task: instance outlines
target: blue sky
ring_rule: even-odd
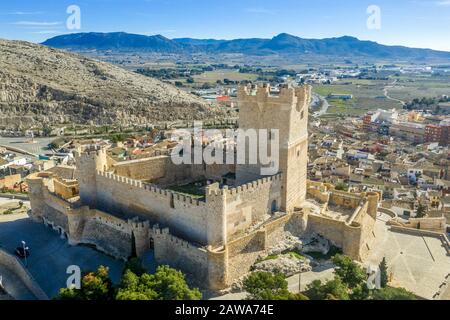
[[[306,38],[319,38],[349,35],[386,44],[396,44],[450,51],[450,0],[275,0],[103,0],[21,0],[21,1],[0,1],[0,38],[25,40],[35,42],[39,42],[56,35],[74,32],[66,28],[66,21],[69,16],[66,12],[68,5],[78,5],[81,11],[81,29],[76,32],[100,32],[123,31],[142,34],[161,34],[169,38],[184,37],[227,39],[237,38],[260,37],[268,38],[283,32]],[[366,23],[369,16],[366,9],[371,5],[377,5],[381,11],[381,29],[369,29]]]

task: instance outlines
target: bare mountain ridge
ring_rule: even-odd
[[[110,124],[128,125],[133,124],[145,124],[159,121],[211,119],[222,116],[222,112],[194,96],[161,81],[133,73],[113,65],[43,46],[19,41],[0,40],[0,127],[10,128],[59,123],[95,124],[99,125]]]

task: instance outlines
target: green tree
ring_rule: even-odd
[[[343,282],[351,289],[355,288],[364,283],[367,277],[363,269],[359,265],[352,261],[352,259],[344,255],[338,254],[332,259],[337,268],[334,271],[337,276],[341,278]]]
[[[50,127],[46,124],[44,124],[42,131],[43,136],[47,137],[50,136],[50,135],[52,131],[51,127]]]
[[[380,283],[382,288],[386,288],[388,283],[388,269],[386,259],[384,256],[383,258],[379,265],[380,273],[380,279],[381,277]]]
[[[144,274],[140,276],[137,275],[130,270],[126,270],[122,278],[120,286],[116,294],[116,300],[158,300],[158,294],[154,291],[152,287],[153,285],[151,277],[149,274]]]
[[[412,293],[403,288],[399,288],[388,287],[377,290],[373,290],[375,291],[372,293],[372,299],[375,300],[417,300],[416,296]]]
[[[167,266],[158,267],[153,279],[155,291],[158,292],[159,297],[163,300],[200,300],[202,296],[198,289],[190,289],[185,280],[185,275],[181,272]]]
[[[335,189],[337,190],[344,191],[348,191],[348,186],[344,183],[340,183],[336,185]]]
[[[421,203],[419,203],[416,213],[416,218],[422,218],[426,216],[427,210],[426,206]]]
[[[144,273],[139,276],[129,269],[125,271],[120,285],[117,291],[116,298],[118,300],[199,300],[203,297],[198,289],[191,289],[187,284],[183,273],[167,266],[159,266],[155,274]]]
[[[308,300],[308,298],[302,294],[297,294],[291,293],[288,289],[288,284],[285,278],[282,274],[274,274],[267,272],[254,272],[247,277],[244,281],[244,290],[249,294],[247,297],[248,300]]]
[[[138,276],[140,276],[145,273],[146,273],[146,269],[142,266],[142,260],[136,257],[131,257],[127,262],[125,266],[123,274],[124,272],[124,275],[126,271],[129,270]]]
[[[362,283],[356,287],[351,291],[350,296],[350,300],[366,300],[370,298],[370,294],[371,294],[370,290],[368,288],[366,283]]]
[[[64,288],[60,289],[59,296],[55,299],[62,300],[111,300],[113,296],[113,288],[112,283],[109,277],[109,272],[108,267],[100,266],[97,271],[93,272],[89,272],[84,275],[81,280],[81,289],[71,288]]]
[[[341,278],[335,277],[334,279],[329,281],[324,284],[319,280],[314,280],[310,285],[309,284],[305,293],[308,298],[312,300],[349,300],[350,298],[348,287],[343,282]]]

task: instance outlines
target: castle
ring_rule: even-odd
[[[174,164],[169,155],[157,155],[144,159],[118,162],[109,157],[106,149],[94,146],[81,150],[76,160],[76,168],[60,167],[30,175],[28,179],[33,219],[51,226],[73,245],[87,244],[123,260],[133,255],[140,256],[153,249],[157,264],[166,264],[182,270],[204,287],[214,290],[223,290],[248,272],[255,261],[281,240],[287,230],[296,237],[315,231],[327,238],[355,260],[363,260],[370,250],[379,197],[376,193],[353,194],[334,190],[333,186],[307,181],[308,115],[311,93],[310,86],[283,87],[278,95],[272,95],[268,86],[246,86],[239,89],[240,114],[239,125],[241,129],[278,129],[280,141],[279,150],[279,172],[270,176],[261,176],[261,163],[232,165]],[[173,186],[190,184],[207,179],[203,196],[197,197],[175,191]]]

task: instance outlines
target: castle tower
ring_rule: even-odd
[[[97,185],[96,181],[97,171],[105,171],[107,167],[106,152],[106,148],[94,147],[93,149],[82,152],[76,159],[77,173],[77,179],[79,183],[79,193],[82,204],[95,208],[96,206]]]
[[[265,85],[261,87],[256,86],[252,87],[245,86],[240,88],[238,93],[240,113],[239,120],[239,128],[243,130],[265,129],[270,132],[273,128],[279,132],[279,172],[283,172],[283,181],[281,193],[281,209],[289,213],[297,206],[301,205],[306,196],[307,161],[308,143],[308,112],[311,96],[311,86],[294,87],[284,86],[280,91],[279,95],[271,95],[269,86]],[[248,151],[252,146],[246,145],[246,164],[238,164],[236,170],[236,178],[239,185],[262,177],[261,169],[265,167],[258,159],[258,164],[248,164]],[[276,142],[276,135],[269,134],[270,144]]]

